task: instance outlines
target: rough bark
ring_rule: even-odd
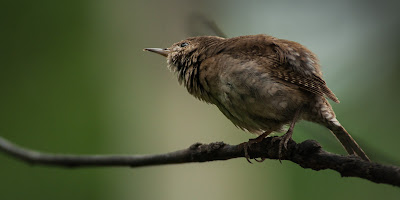
[[[27,162],[33,164],[74,168],[79,167],[108,167],[112,166],[127,167],[138,167],[173,164],[197,162],[203,162],[232,159],[234,158],[245,157],[244,148],[244,144],[232,145],[226,144],[222,142],[216,142],[208,144],[195,143],[188,148],[168,153],[151,155],[77,155],[57,154],[43,153],[23,148],[16,145],[0,137],[0,150],[13,157]],[[298,164],[304,168],[309,168],[317,171],[327,169],[335,170],[340,173],[342,177],[359,177],[377,183],[384,183],[400,187],[400,168],[396,166],[392,166],[371,162],[365,161],[356,156],[344,156],[335,154],[325,151],[321,148],[320,144],[312,140],[308,140],[298,144],[291,139],[288,143],[288,148],[282,151],[281,160],[288,160]],[[279,147],[280,137],[271,142],[272,138],[268,137],[261,142],[250,144],[249,157],[254,158],[279,159]]]

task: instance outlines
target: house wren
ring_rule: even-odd
[[[274,131],[281,131],[285,125],[290,125],[289,130],[284,134],[280,144],[280,155],[282,146],[286,147],[287,142],[291,138],[296,120],[306,120],[320,124],[331,130],[349,154],[355,154],[365,160],[370,160],[364,152],[338,121],[332,108],[326,97],[339,104],[339,101],[323,80],[319,63],[316,56],[310,50],[298,43],[265,35],[250,35],[231,38],[224,38],[213,36],[192,37],[174,44],[168,48],[148,48],[144,50],[156,53],[166,57],[169,69],[177,74],[179,83],[184,85],[190,94],[203,101],[216,105],[222,113],[238,127],[242,129],[258,135],[257,139],[250,139],[248,143],[260,141]],[[247,148],[245,146],[246,157],[248,160]]]

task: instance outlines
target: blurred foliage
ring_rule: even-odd
[[[187,17],[194,13],[201,13],[215,21],[228,36],[263,33],[300,42],[319,55],[328,84],[342,102],[334,107],[340,121],[366,150],[374,161],[400,165],[397,122],[400,109],[398,102],[399,70],[400,18],[398,1],[267,1],[263,2],[223,1],[42,1],[18,1],[1,1],[0,6],[0,42],[0,135],[22,146],[49,152],[83,154],[140,154],[172,151],[186,147],[195,142],[224,141],[230,143],[242,142],[254,136],[238,130],[214,107],[197,101],[178,85],[175,76],[168,71],[163,58],[141,51],[146,47],[165,47],[186,37]],[[67,169],[28,165],[0,153],[0,199],[233,199],[362,199],[399,199],[400,191],[392,186],[377,184],[355,178],[341,178],[337,172],[304,170],[293,163],[268,160],[263,163],[250,165],[243,159],[220,162],[131,169],[127,168],[105,168]],[[316,139],[329,151],[344,153],[339,143],[325,128],[306,122],[296,126],[294,138],[298,142],[308,139]]]

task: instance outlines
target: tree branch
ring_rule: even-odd
[[[169,153],[152,155],[72,155],[43,153],[23,148],[16,145],[0,137],[0,150],[9,155],[32,164],[36,164],[67,167],[89,167],[124,166],[135,167],[161,165],[171,164],[225,160],[241,157],[245,157],[243,143],[238,145],[231,145],[220,142],[205,144],[197,143],[190,146],[189,148]],[[304,168],[309,168],[317,171],[325,169],[331,169],[337,171],[344,177],[358,177],[378,183],[385,183],[400,187],[400,168],[395,166],[389,166],[371,162],[367,162],[355,156],[342,156],[324,151],[316,141],[308,140],[298,144],[291,140],[288,143],[288,148],[283,153],[281,160],[288,160],[298,164]],[[272,137],[268,137],[261,142],[251,144],[249,153],[251,158],[261,158],[278,159],[278,153],[280,138],[276,139],[273,144],[271,141]]]

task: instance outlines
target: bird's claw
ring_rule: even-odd
[[[255,143],[259,143],[259,142],[263,141],[264,138],[268,136],[271,132],[264,132],[264,133],[257,137],[258,138],[251,139],[250,138],[248,142],[243,143],[244,147],[243,145],[246,160],[250,163],[252,164],[251,160],[250,159],[250,155],[249,157],[248,150],[249,150],[251,145]],[[264,158],[259,159],[255,158],[254,158],[255,161],[260,162],[262,162],[266,159]]]

